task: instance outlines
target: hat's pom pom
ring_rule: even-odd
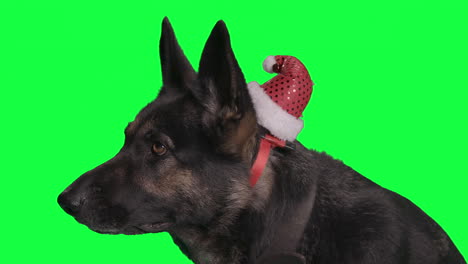
[[[274,73],[274,65],[278,63],[277,62],[275,58],[275,56],[268,56],[263,62],[263,68],[266,72],[270,73]]]

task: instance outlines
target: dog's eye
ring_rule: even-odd
[[[152,152],[155,154],[160,156],[165,154],[167,151],[167,150],[166,146],[159,142],[157,142],[152,145]]]

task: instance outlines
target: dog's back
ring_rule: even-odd
[[[277,184],[296,184],[306,178],[313,178],[317,188],[312,214],[301,242],[299,251],[306,257],[308,263],[466,263],[454,244],[440,226],[409,200],[372,182],[338,160],[334,159],[326,154],[307,150],[302,147],[287,155],[282,155],[282,166],[291,168],[296,174],[295,179],[290,178],[291,172],[284,174],[278,174],[279,178],[287,176]]]

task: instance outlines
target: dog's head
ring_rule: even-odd
[[[57,201],[65,211],[93,230],[102,233],[116,233],[133,234],[166,231],[177,226],[206,225],[226,215],[225,210],[245,206],[251,191],[248,184],[249,172],[256,138],[257,124],[254,110],[246,86],[246,82],[233,53],[225,24],[221,21],[216,24],[203,50],[198,73],[194,71],[178,44],[170,23],[164,18],[160,43],[160,55],[162,68],[163,86],[157,98],[143,109],[125,130],[125,142],[121,150],[114,158],[81,176],[60,194]]]

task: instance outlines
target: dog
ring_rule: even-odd
[[[267,131],[257,123],[256,116],[243,74],[237,62],[230,44],[230,37],[224,22],[218,21],[204,46],[198,73],[190,65],[177,41],[169,21],[165,18],[162,24],[160,51],[163,85],[156,99],[147,105],[125,129],[125,142],[119,153],[110,160],[81,176],[59,195],[58,202],[64,211],[95,232],[106,234],[135,234],[168,232],[184,254],[197,264],[230,263],[234,264],[255,263],[361,263],[425,263],[466,263],[459,251],[441,227],[409,200],[372,182],[341,162],[326,154],[307,149],[297,141],[293,142],[295,149],[279,148],[272,150],[266,167],[258,183],[253,187],[249,185],[250,169],[257,153],[260,139]]]

